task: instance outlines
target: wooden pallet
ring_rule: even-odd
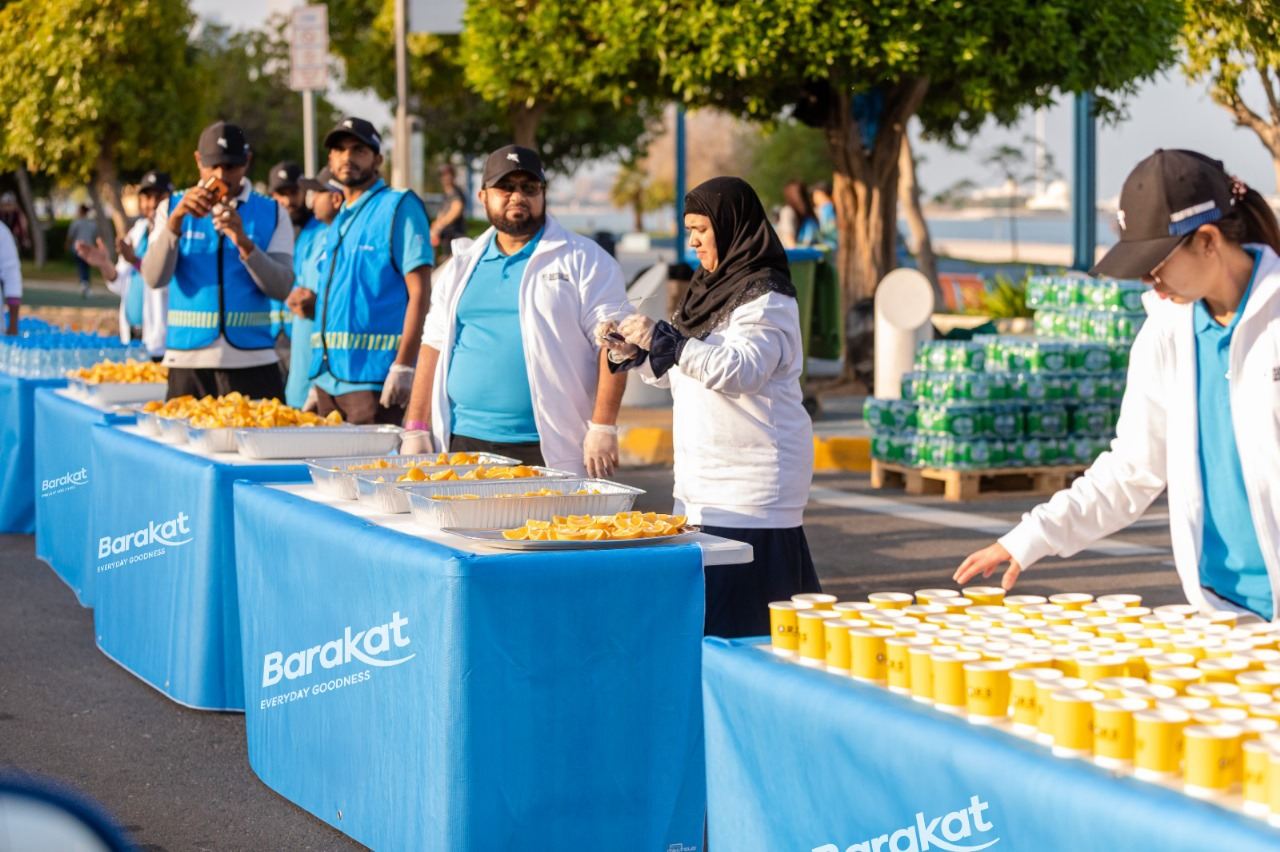
[[[873,488],[900,487],[909,495],[942,494],[946,500],[956,502],[971,500],[983,495],[997,493],[1052,494],[1068,486],[1071,481],[1087,469],[1082,466],[1056,466],[962,470],[911,467],[872,459],[871,468],[871,484]]]

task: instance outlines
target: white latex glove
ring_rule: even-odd
[[[393,364],[384,383],[380,398],[380,404],[386,408],[406,405],[410,398],[414,377],[415,369],[411,366]]]
[[[656,324],[654,320],[642,314],[636,313],[626,318],[619,324],[618,331],[625,338],[627,342],[647,351],[651,349],[653,333]]]
[[[639,348],[633,344],[611,339],[610,334],[618,334],[618,323],[611,320],[597,325],[594,333],[597,344],[604,348],[611,362],[620,364],[629,360],[639,354]]]
[[[309,390],[306,398],[302,407],[302,411],[307,412],[314,412],[318,411],[318,395],[316,387],[312,386]]]
[[[588,475],[593,478],[606,478],[612,475],[618,464],[618,440],[617,427],[589,422],[584,444],[584,462]]]
[[[411,455],[437,452],[432,432],[420,430],[412,430],[401,433],[400,455]]]

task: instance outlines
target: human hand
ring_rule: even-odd
[[[132,244],[127,238],[121,237],[117,237],[115,243],[117,254],[124,258],[131,266],[138,267],[140,263],[140,259],[136,253]]]
[[[618,327],[619,333],[624,337],[626,341],[646,351],[651,349],[653,333],[656,324],[654,320],[640,313],[635,313],[623,320]]]
[[[617,363],[622,363],[635,357],[639,352],[639,348],[623,340],[617,330],[618,326],[617,322],[611,320],[597,324],[594,333],[596,343],[607,351],[610,361]]]
[[[316,387],[312,386],[309,390],[306,398],[302,407],[302,411],[307,412],[318,412],[318,393]]]
[[[401,442],[399,450],[401,455],[412,455],[436,452],[434,438],[431,432],[427,430],[407,430],[401,434]]]
[[[170,224],[172,229],[175,221],[180,222],[183,216],[190,215],[199,218],[207,216],[212,208],[218,201],[217,195],[211,190],[203,186],[196,185],[187,190],[182,196],[177,206],[170,213]]]
[[[243,220],[233,205],[224,202],[215,205],[211,212],[215,231],[233,242],[239,250],[242,257],[247,257],[255,248],[244,229]]]
[[[295,287],[290,292],[285,303],[291,312],[300,318],[313,319],[315,315],[316,293],[304,287]]]
[[[74,244],[74,249],[77,255],[86,263],[99,268],[112,264],[104,241],[99,236],[93,244],[78,240]]]
[[[985,578],[991,577],[998,567],[1007,562],[1009,566],[1004,573],[1001,584],[1006,591],[1013,588],[1022,570],[1022,566],[1016,561],[1005,547],[997,542],[968,556],[953,575],[953,581],[963,585],[980,575]]]
[[[612,475],[618,464],[618,442],[617,427],[589,422],[588,429],[584,442],[584,465],[589,476],[593,478],[606,478]]]
[[[384,383],[379,403],[385,408],[389,408],[407,405],[412,390],[415,368],[407,365],[393,364]]]

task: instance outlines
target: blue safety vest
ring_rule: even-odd
[[[423,204],[414,193],[382,186],[362,201],[346,222],[328,227],[324,252],[320,256],[320,286],[316,307],[317,328],[312,337],[312,354],[310,374],[313,379],[326,370],[335,378],[347,382],[382,382],[386,377],[399,349],[409,297],[403,274],[392,251],[392,230],[400,203]]]
[[[215,232],[211,216],[197,218],[188,215],[183,218],[177,264],[169,295],[167,348],[177,350],[193,350],[208,347],[221,335],[235,348],[249,350],[272,348],[279,325],[273,322],[273,303],[258,287],[245,267],[233,242]],[[277,202],[254,192],[237,208],[247,235],[258,250],[265,253],[277,226]],[[171,197],[171,206],[180,202],[181,193]]]

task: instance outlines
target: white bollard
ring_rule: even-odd
[[[918,344],[932,338],[931,318],[935,303],[932,286],[926,276],[917,270],[904,268],[891,271],[879,284],[874,297],[874,396],[883,399],[899,399],[901,395],[901,376],[912,369]]]

